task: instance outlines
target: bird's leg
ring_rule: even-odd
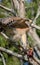
[[[25,32],[23,35],[22,33],[21,39],[22,45],[24,48],[25,50],[27,46],[27,37]]]

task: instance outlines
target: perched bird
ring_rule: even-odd
[[[1,19],[0,18],[0,23],[1,23],[3,28],[5,28],[5,26],[12,26],[13,27],[13,31],[12,29],[11,34],[15,33],[15,35],[11,35],[11,36],[14,41],[18,41],[21,40],[21,44],[25,50],[26,46],[27,48],[27,41],[26,32],[30,31],[29,30],[29,26],[24,22],[29,22],[29,19],[17,17],[15,17],[11,16],[13,17],[9,17]]]

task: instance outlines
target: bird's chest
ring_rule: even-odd
[[[17,34],[21,35],[25,33],[26,31],[27,33],[29,29],[27,28],[16,28]]]

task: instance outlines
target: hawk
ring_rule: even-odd
[[[3,31],[1,29],[4,29],[8,26],[13,28],[13,31],[12,29],[11,34],[15,33],[15,34],[11,36],[14,41],[18,41],[21,40],[21,44],[25,50],[26,46],[27,48],[27,41],[26,32],[30,31],[29,30],[29,27],[25,22],[29,23],[29,19],[17,17],[15,17],[11,16],[13,17],[1,18],[0,17],[0,30]]]

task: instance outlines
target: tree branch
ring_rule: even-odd
[[[2,36],[3,34],[4,38],[9,39],[9,37],[5,34],[2,32],[1,33]]]
[[[35,45],[34,49],[38,57],[39,59],[40,57],[40,51]]]
[[[15,15],[18,16],[17,12],[15,8],[15,3],[14,5],[13,0],[11,0],[11,4],[12,8],[11,7],[12,11],[14,10]]]
[[[33,24],[36,24],[36,21],[40,14],[40,6],[39,4],[36,16],[33,21]]]
[[[3,64],[6,65],[4,57],[2,53],[0,51],[0,55],[2,58]]]
[[[4,52],[11,55],[23,60],[28,61],[27,57],[25,60],[25,57],[24,57],[20,54],[14,52],[10,50],[6,49],[2,47],[0,47],[0,51]]]
[[[12,10],[14,8],[13,5],[13,0],[11,0],[11,2]]]
[[[6,49],[2,47],[0,47],[0,51],[2,51],[14,56],[19,57],[17,58],[22,58],[22,55],[16,53],[11,51],[11,50]]]
[[[34,20],[33,21],[32,26],[31,24],[32,27],[31,27],[29,32],[32,38],[34,39],[35,43],[36,45],[37,43],[37,45],[40,50],[40,40],[36,32],[36,29],[39,29],[40,31],[40,27],[36,25],[36,21],[40,14],[40,6],[38,6],[38,8],[36,16]],[[35,28],[32,28],[33,26]]]
[[[33,58],[29,58],[29,62],[33,65],[38,65],[40,64],[36,62]]]
[[[40,65],[40,61],[34,54],[33,57],[34,61],[38,63]]]
[[[0,8],[4,9],[5,10],[14,14],[14,16],[16,16],[16,12],[15,11],[4,6],[0,4]]]
[[[36,30],[31,28],[29,32],[29,34],[32,38],[34,41],[34,45],[36,46],[37,45],[40,50],[40,40],[36,32]]]
[[[31,24],[32,27],[36,29],[40,30],[40,27],[34,24]]]
[[[38,8],[36,16],[34,19],[32,24],[31,25],[32,27],[30,27],[30,31],[29,32],[31,36],[34,40],[35,44],[37,44],[40,50],[40,40],[37,34],[35,29],[39,29],[40,31],[40,27],[36,25],[36,21],[40,14],[40,6],[38,6]],[[35,28],[32,28],[33,26]]]
[[[11,51],[4,48],[0,47],[0,51],[3,51],[9,54],[13,55],[22,59],[22,56],[20,55],[16,55],[18,54],[14,53]],[[39,60],[38,59],[34,59],[38,62],[36,63],[39,63]],[[26,60],[25,57],[24,59]]]
[[[24,52],[25,54],[26,50],[22,47],[24,46],[14,43],[14,41],[8,37],[5,33],[1,32],[1,35],[3,35],[5,39],[6,39],[12,43],[13,43],[14,46],[20,50],[21,47]],[[20,45],[20,49],[19,47]]]
[[[12,0],[14,5],[17,10],[19,9],[19,4],[17,0]]]

